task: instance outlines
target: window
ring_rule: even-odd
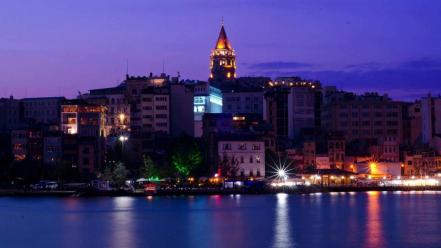
[[[247,148],[246,149],[246,144],[243,143],[239,145],[239,150],[246,150]]]
[[[256,144],[255,144],[252,146],[252,150],[256,150],[254,151],[260,150],[260,145]]]
[[[250,156],[249,161],[249,163],[253,163],[253,156]]]
[[[231,150],[231,144],[228,143],[226,144],[223,145],[223,150]]]
[[[256,163],[260,163],[260,161],[261,161],[259,156],[256,156]]]
[[[156,110],[167,110],[167,106],[156,106]]]

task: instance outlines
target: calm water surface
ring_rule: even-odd
[[[100,198],[0,198],[0,247],[205,247],[398,247],[441,247],[441,193],[433,192],[368,192],[366,193],[348,193],[297,195],[265,195],[197,196],[136,198],[130,197]]]

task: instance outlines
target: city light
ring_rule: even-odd
[[[274,179],[280,182],[285,182],[289,179],[289,175],[292,170],[290,167],[291,167],[292,162],[285,159],[282,161],[283,160],[279,157],[277,161],[275,160],[274,159],[272,165],[270,165],[270,168],[273,170],[272,175],[272,176],[268,177]]]
[[[126,117],[124,113],[120,113],[119,116],[120,122],[123,123]]]
[[[119,141],[124,142],[128,140],[128,137],[123,135],[122,135],[120,136],[119,137]]]

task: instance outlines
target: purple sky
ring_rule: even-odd
[[[179,71],[184,78],[205,80],[208,75],[209,54],[215,43],[223,15],[227,33],[237,54],[238,76],[258,75],[275,76],[297,75],[322,81],[324,85],[335,85],[344,90],[389,92],[391,96],[409,100],[430,92],[437,94],[441,92],[441,0],[417,0],[382,1],[370,0],[322,1],[276,0],[229,0],[225,1],[195,0],[167,0],[157,1],[135,0],[126,1],[118,0],[44,0],[3,0],[0,9],[0,96],[30,97],[63,95],[74,98],[79,90],[85,93],[88,89],[114,86],[124,78],[128,58],[130,74],[141,75],[151,72],[160,73],[164,61],[166,73],[174,75]]]

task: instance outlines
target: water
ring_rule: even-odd
[[[205,247],[398,247],[441,247],[441,193],[433,192],[368,192],[366,193],[345,193],[298,195],[288,195],[284,194],[268,195],[194,196],[141,198],[124,197],[106,198],[0,198],[0,247]]]

